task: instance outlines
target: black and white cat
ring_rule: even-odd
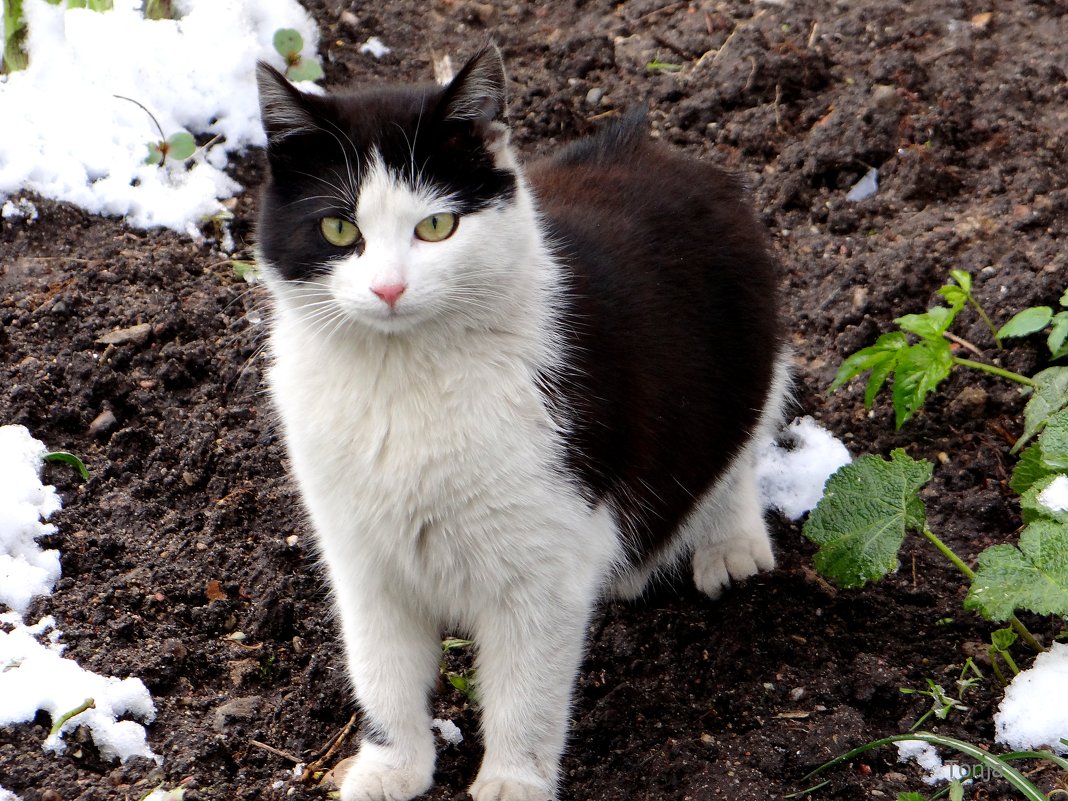
[[[774,565],[753,478],[753,442],[777,424],[786,378],[776,307],[776,269],[737,179],[648,142],[640,119],[626,118],[541,164],[520,168],[503,123],[506,79],[497,49],[480,51],[449,84],[377,88],[325,96],[302,94],[266,64],[258,74],[271,177],[264,191],[258,237],[264,278],[273,299],[270,387],[282,421],[292,465],[330,577],[355,693],[367,732],[340,790],[343,801],[411,798],[430,788],[436,759],[428,696],[436,681],[443,629],[466,632],[477,644],[477,687],[486,755],[470,792],[477,801],[544,801],[555,798],[573,688],[592,608],[603,593],[636,596],[654,572],[691,553],[696,586],[713,598],[733,581]]]

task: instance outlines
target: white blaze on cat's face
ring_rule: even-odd
[[[389,169],[376,154],[361,175],[354,218],[362,237],[363,247],[330,261],[330,273],[322,280],[346,322],[388,333],[404,332],[431,320],[468,327],[487,327],[511,313],[508,286],[515,281],[507,275],[517,268],[536,241],[529,214],[524,215],[511,203],[506,201],[460,216],[457,202],[428,182],[415,186]],[[416,235],[416,228],[426,217],[443,214],[457,214],[456,231],[439,241],[427,241]]]

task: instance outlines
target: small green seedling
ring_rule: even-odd
[[[301,34],[294,29],[285,28],[276,31],[273,38],[273,44],[276,50],[286,60],[285,76],[292,81],[315,81],[321,79],[324,73],[319,61],[313,57],[302,55],[304,44]]]
[[[74,454],[64,451],[48,452],[44,457],[44,461],[50,463],[61,463],[69,465],[77,471],[83,480],[88,481],[90,477],[89,471],[82,460]]]
[[[90,709],[95,709],[95,700],[92,698],[88,698],[80,705],[56,718],[49,732],[49,737],[53,737],[57,736],[64,725],[71,719]]]
[[[473,641],[459,638],[447,638],[442,641],[442,657],[440,669],[441,673],[454,689],[458,690],[464,697],[474,700],[475,696],[474,675],[474,669],[469,670],[453,671],[448,669],[445,658],[450,651],[464,649],[473,645]]]
[[[680,64],[661,61],[659,58],[655,58],[646,64],[646,70],[650,72],[661,72],[676,73],[680,72],[684,69],[684,65]]]
[[[918,729],[932,714],[940,720],[946,720],[953,710],[966,711],[970,708],[960,700],[947,694],[943,687],[928,678],[926,680],[928,688],[924,690],[904,687],[898,689],[903,694],[912,694],[926,696],[931,700],[931,707],[910,727],[909,732]]]
[[[236,276],[240,279],[248,283],[253,284],[258,281],[260,275],[258,265],[254,260],[244,259],[231,259],[230,264]]]
[[[1035,307],[1016,316],[1000,329],[995,328],[990,318],[971,292],[971,275],[965,271],[953,270],[950,282],[940,288],[939,293],[950,305],[932,307],[922,314],[910,314],[894,319],[900,330],[882,334],[874,344],[854,353],[843,361],[829,390],[833,392],[859,375],[869,373],[864,396],[865,407],[871,408],[876,396],[891,376],[893,380],[891,395],[897,429],[913,416],[927,398],[955,367],[967,367],[1014,381],[1038,392],[1040,374],[1032,378],[987,363],[956,356],[949,340],[955,337],[948,331],[966,305],[974,308],[990,329],[999,349],[1003,338],[1027,335],[1051,326],[1049,343],[1053,359],[1068,355],[1065,339],[1068,335],[1068,311],[1054,315],[1050,307]],[[1068,306],[1068,291],[1060,302]]]
[[[144,18],[149,20],[176,19],[178,15],[174,7],[173,0],[144,0],[142,11]]]
[[[172,134],[168,137],[164,132],[157,118],[147,107],[135,99],[119,95],[113,95],[119,99],[126,100],[138,106],[150,117],[160,136],[157,141],[147,143],[148,153],[144,163],[163,166],[168,158],[177,161],[184,161],[192,156],[196,152],[197,147],[194,137],[187,131],[181,130]]]

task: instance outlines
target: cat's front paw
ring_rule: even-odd
[[[340,801],[408,801],[429,789],[432,783],[432,771],[419,770],[411,768],[392,768],[378,760],[357,755],[350,760],[346,760],[335,769],[335,779],[340,786]]]
[[[544,785],[503,778],[482,780],[480,777],[468,791],[475,801],[553,801],[555,795],[551,789]]]
[[[771,570],[774,566],[774,558],[768,536],[762,532],[760,536],[740,537],[720,543],[701,545],[694,554],[693,561],[694,580],[697,588],[711,599],[716,599],[734,582],[740,581],[764,570]]]

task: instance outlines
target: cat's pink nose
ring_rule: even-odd
[[[400,296],[404,293],[407,287],[405,283],[393,283],[380,285],[371,286],[371,291],[377,296],[391,307],[395,305]]]

